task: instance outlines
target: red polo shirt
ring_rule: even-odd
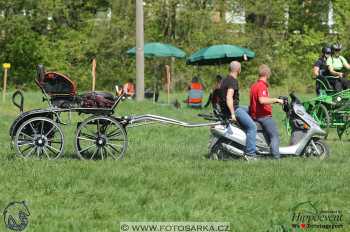
[[[259,80],[251,86],[250,91],[250,106],[249,111],[252,118],[255,119],[268,116],[272,116],[272,108],[271,104],[261,104],[259,101],[259,97],[269,97],[268,86],[266,82],[262,80]]]

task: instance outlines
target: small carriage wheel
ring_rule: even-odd
[[[62,155],[64,148],[64,136],[62,131],[59,125],[52,120],[48,118],[42,117],[34,117],[24,122],[18,129],[15,135],[14,143],[16,152],[20,157],[27,158],[33,157],[42,158],[46,158],[50,160],[55,159]]]
[[[320,125],[325,131],[328,134],[324,137],[327,138],[329,132],[330,122],[330,117],[327,109],[323,104],[320,104],[316,105],[314,110],[313,111],[313,116]]]
[[[82,122],[79,126],[76,133],[75,142],[75,148],[78,156],[82,159],[90,159],[90,160],[111,158],[114,159],[122,159],[126,151],[128,142],[127,139],[127,134],[124,128],[118,121],[113,118],[105,116],[94,116]]]

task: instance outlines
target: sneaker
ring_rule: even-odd
[[[246,154],[245,153],[244,158],[246,161],[257,161],[258,160],[255,154],[251,155],[253,154],[248,154],[250,155]]]

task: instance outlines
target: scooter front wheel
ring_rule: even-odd
[[[319,139],[312,139],[307,146],[304,151],[304,154],[302,154],[306,157],[313,158],[317,158],[321,160],[328,158],[330,155],[330,150],[328,145],[323,141]]]

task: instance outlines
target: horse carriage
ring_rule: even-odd
[[[344,134],[348,134],[347,130],[350,125],[350,89],[345,90],[341,91],[336,91],[330,83],[330,79],[335,78],[336,77],[328,76],[321,79],[316,80],[320,87],[319,94],[316,98],[303,102],[304,106],[307,110],[325,131],[328,132],[330,128],[336,128],[337,134],[340,140]]]
[[[67,124],[60,118],[63,113],[70,113],[86,114],[90,116],[85,119],[78,122],[74,138],[74,145],[76,153],[81,159],[121,159],[125,154],[128,146],[127,127],[131,126],[139,125],[151,122],[156,122],[181,126],[186,127],[192,127],[211,126],[220,124],[220,122],[198,123],[193,124],[155,115],[126,116],[122,117],[114,115],[118,105],[124,98],[124,96],[116,96],[107,92],[90,92],[82,94],[78,94],[76,84],[68,77],[60,73],[54,72],[46,72],[43,66],[39,65],[37,69],[37,77],[35,81],[38,86],[42,91],[43,95],[43,100],[48,102],[48,108],[44,109],[39,109],[23,112],[24,97],[20,91],[15,92],[12,99],[14,104],[20,109],[21,113],[13,122],[10,129],[10,134],[12,142],[12,146],[20,157],[26,158],[35,157],[39,158],[56,159],[60,157],[64,151],[65,139],[61,126]]]

